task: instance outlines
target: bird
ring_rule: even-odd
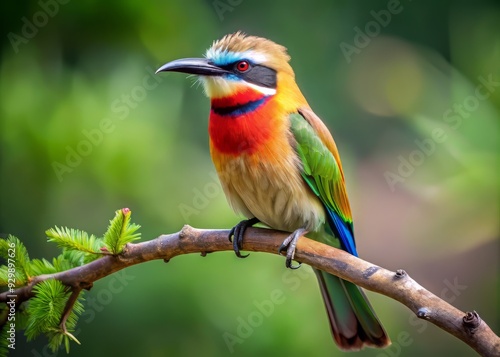
[[[329,129],[313,111],[298,86],[287,49],[271,40],[237,31],[213,42],[202,58],[184,58],[171,61],[160,67],[156,72],[180,72],[196,76],[210,100],[210,110],[208,126],[210,154],[226,198],[234,211],[247,217],[230,230],[229,238],[238,257],[247,257],[241,253],[244,231],[258,222],[272,229],[291,232],[279,249],[279,253],[286,253],[285,267],[294,269],[301,266],[293,263],[298,239],[304,236],[346,251],[358,257],[354,236],[352,215],[346,189],[345,180],[338,149]],[[317,269],[313,269],[317,277],[335,342],[341,350],[354,351],[367,347],[382,348],[390,345],[390,339],[361,288],[352,283]]]

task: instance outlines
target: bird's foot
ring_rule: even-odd
[[[240,250],[242,249],[243,235],[247,228],[252,226],[255,224],[260,222],[256,217],[250,219],[241,221],[235,226],[231,230],[228,237],[230,242],[232,241],[234,251],[237,257],[241,258],[245,258],[250,254],[241,255]]]
[[[298,269],[301,265],[301,263],[295,266],[292,265],[292,261],[294,258],[297,243],[299,238],[308,232],[305,228],[300,228],[295,231],[289,236],[285,239],[279,248],[278,253],[280,254],[284,251],[286,251],[286,262],[285,264],[287,268],[294,269]]]

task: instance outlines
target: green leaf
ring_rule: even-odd
[[[50,279],[37,284],[33,289],[35,295],[30,301],[29,308],[29,317],[25,333],[28,340],[32,340],[40,334],[49,332],[53,329],[57,329],[65,306],[68,295],[67,289],[59,280]]]
[[[124,208],[115,212],[115,217],[111,220],[103,239],[106,247],[110,253],[115,254],[121,253],[126,244],[136,240],[140,239],[140,233],[135,233],[141,226],[131,223],[130,224],[131,212],[128,208]]]
[[[33,259],[30,263],[32,273],[35,276],[46,274],[52,274],[57,272],[56,268],[48,261],[45,259]]]
[[[0,254],[8,263],[0,268],[0,284],[4,286],[8,284],[8,270],[10,269],[14,274],[16,282],[16,286],[25,285],[32,274],[30,270],[30,259],[26,248],[22,242],[16,237],[10,234],[7,239],[0,239]]]
[[[54,330],[47,333],[47,336],[49,340],[49,344],[48,345],[50,349],[54,352],[56,352],[64,341],[64,335],[57,330]]]
[[[7,326],[9,325],[5,324],[1,330],[0,333],[0,356],[7,356],[9,352],[9,350],[8,346],[10,343],[8,340],[9,335]]]
[[[0,267],[0,286],[7,286],[8,284],[8,271],[6,266],[4,265]]]
[[[65,271],[77,266],[81,266],[83,263],[83,259],[81,259],[81,256],[88,253],[77,251],[65,251],[57,257],[52,259],[52,263],[57,271]]]
[[[45,274],[51,274],[59,272],[68,270],[75,267],[83,265],[85,263],[84,260],[85,253],[83,252],[72,250],[65,250],[62,254],[55,258],[53,258],[52,263],[45,259],[33,259],[30,263],[30,268],[34,276]],[[2,271],[0,269],[0,282],[2,277],[1,275]]]
[[[97,238],[93,235],[89,236],[87,232],[75,229],[70,229],[66,227],[56,227],[45,231],[49,242],[55,242],[60,247],[66,250],[84,252],[83,260],[87,262],[94,260],[102,256],[102,251],[100,250],[103,246],[102,240]]]
[[[71,292],[59,280],[50,279],[37,284],[33,289],[35,295],[30,301],[28,309],[29,316],[26,326],[25,335],[29,341],[41,334],[45,334],[49,340],[49,346],[53,352],[57,351],[63,342],[69,350],[69,339],[73,339],[79,343],[73,335],[79,315],[83,312],[82,298],[81,293],[76,302],[66,322],[66,332],[61,329],[60,324],[64,309]]]
[[[16,330],[19,331],[25,330],[29,317],[28,306],[29,305],[24,303],[19,306],[15,316],[16,320],[15,319],[16,326]]]
[[[64,266],[63,265],[69,266],[69,268],[80,266],[86,263],[86,257],[99,257],[95,254],[89,254],[84,252],[73,250],[65,250],[57,259],[58,261],[53,264],[58,265]],[[93,258],[88,261],[94,260]]]

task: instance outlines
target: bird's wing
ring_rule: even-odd
[[[295,139],[295,148],[302,164],[302,176],[314,193],[320,198],[326,209],[329,225],[336,237],[340,239],[343,248],[350,253],[357,256],[353,232],[353,225],[350,207],[345,187],[344,177],[338,152],[334,141],[329,131],[319,118],[309,109],[301,109],[298,113],[290,114],[289,118],[291,131]]]

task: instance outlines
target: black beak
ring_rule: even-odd
[[[155,73],[170,71],[179,72],[198,75],[209,76],[219,76],[230,72],[222,68],[209,63],[207,59],[201,58],[186,58],[172,61],[160,67]]]

